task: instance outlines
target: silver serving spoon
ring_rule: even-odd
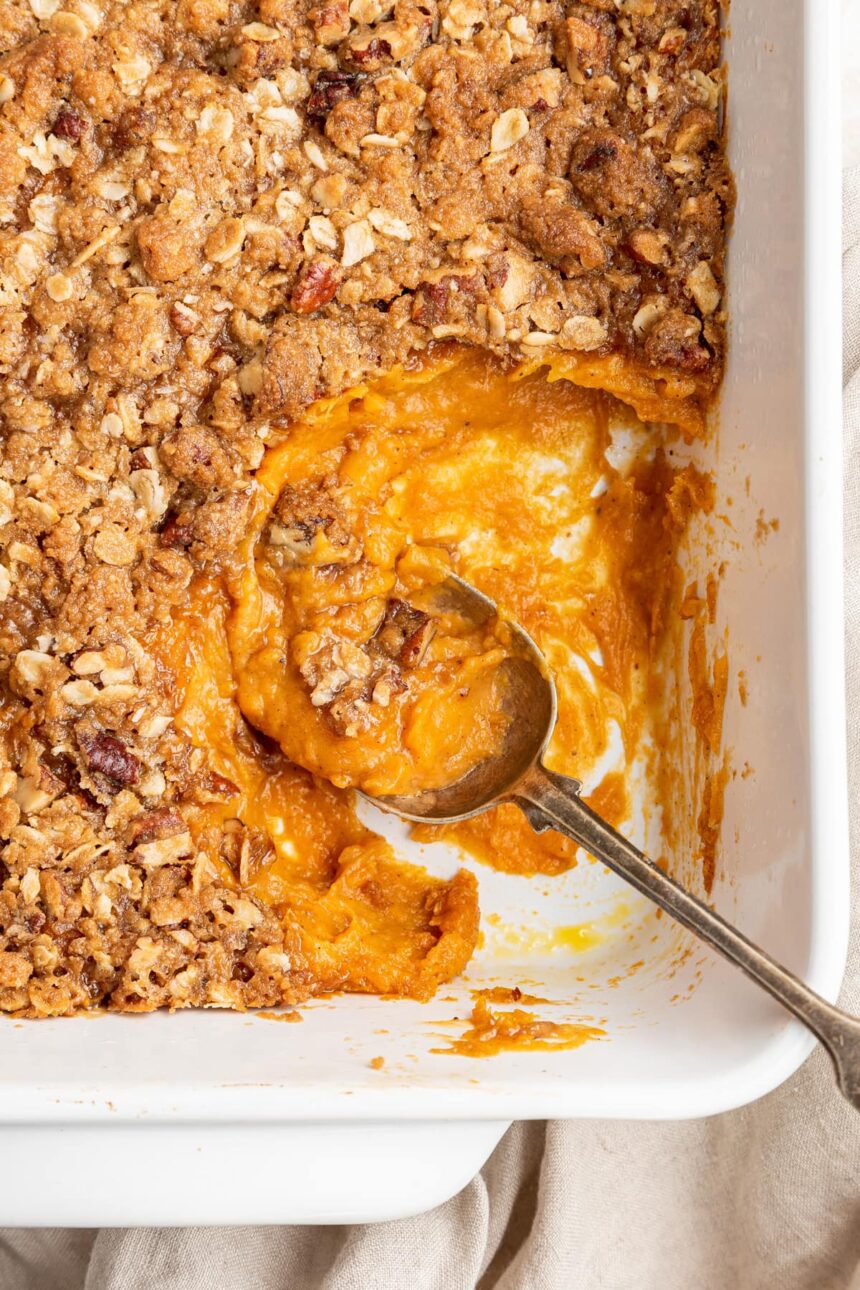
[[[832,1057],[842,1094],[860,1110],[860,1021],[827,1002],[704,903],[688,893],[582,801],[580,782],[545,769],[541,759],[553,733],[557,712],[556,688],[544,657],[530,636],[517,624],[510,622],[513,650],[503,665],[507,675],[505,706],[511,719],[500,751],[451,785],[410,796],[367,798],[384,809],[415,822],[453,823],[465,820],[505,801],[518,804],[537,833],[551,828],[565,834],[746,973],[812,1031]],[[498,616],[495,603],[453,574],[438,589],[439,608],[455,612],[479,626]]]

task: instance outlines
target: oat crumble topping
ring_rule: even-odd
[[[265,445],[309,402],[374,377],[437,342],[455,339],[520,359],[552,350],[583,356],[622,355],[632,368],[705,399],[718,387],[724,355],[723,249],[733,192],[721,145],[721,83],[718,0],[321,0],[0,0],[0,683],[0,1011],[59,1015],[98,1003],[129,1010],[181,1005],[262,1006],[305,999],[313,986],[276,913],[224,884],[189,832],[184,807],[236,791],[174,727],[166,684],[147,645],[148,633],[180,604],[198,567],[229,555],[246,528]],[[240,879],[266,842],[240,833],[231,839]]]

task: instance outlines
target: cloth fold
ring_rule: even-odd
[[[401,1221],[359,1227],[69,1231],[21,1230],[0,1232],[0,1290],[347,1290],[810,1290],[860,1290],[860,1116],[838,1095],[827,1056],[819,1049],[787,1084],[752,1106],[703,1121],[676,1123],[568,1122],[514,1125],[480,1174],[457,1196],[428,1214]],[[852,947],[841,1002],[860,1014],[860,166],[845,174],[845,281],[846,629],[852,848],[854,874]]]

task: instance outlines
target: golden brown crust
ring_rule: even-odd
[[[255,472],[273,428],[313,399],[365,380],[447,336],[536,359],[550,346],[599,360],[610,387],[616,355],[649,381],[649,415],[666,380],[676,381],[680,421],[717,386],[723,358],[722,262],[731,187],[717,133],[721,85],[717,0],[499,4],[496,0],[338,0],[316,5],[300,0],[68,0],[4,0],[0,5],[0,535],[0,1009],[61,1014],[100,1000],[125,1009],[203,1003],[243,1006],[304,998],[309,988],[300,950],[260,902],[237,900],[176,821],[207,774],[205,754],[176,733],[147,635],[183,598],[198,563],[226,556],[247,527]]]

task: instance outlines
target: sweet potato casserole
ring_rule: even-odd
[[[679,584],[675,552],[691,513],[711,506],[710,481],[671,459],[671,436],[700,434],[724,363],[723,255],[733,193],[722,144],[719,3],[702,0],[0,0],[0,676],[0,1010],[38,1017],[97,1007],[270,1006],[340,989],[428,996],[469,962],[480,928],[474,864],[443,880],[403,861],[359,819],[345,784],[398,785],[404,747],[426,768],[453,771],[491,736],[496,705],[485,662],[505,641],[480,639],[429,612],[421,588],[454,569],[494,597],[540,641],[558,678],[561,717],[549,760],[556,769],[588,775],[618,730],[629,767],[659,701],[661,644],[670,617],[699,602]],[[420,831],[425,843],[442,834],[471,857],[520,873],[557,873],[575,862],[575,847],[557,835],[534,836],[513,805],[454,829]],[[623,768],[609,768],[589,788],[608,818],[626,820],[631,806]],[[719,681],[704,686],[703,749],[718,756]],[[429,677],[442,707],[423,702]]]

